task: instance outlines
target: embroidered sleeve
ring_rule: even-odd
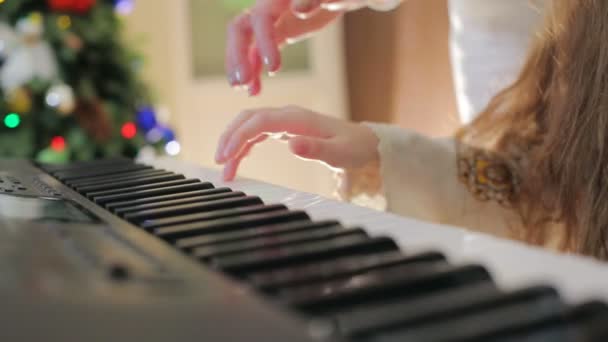
[[[495,201],[504,206],[511,207],[518,195],[520,182],[513,167],[506,162],[505,160],[495,153],[462,144],[459,144],[457,153],[458,171],[458,176],[461,182],[465,185],[475,198],[481,201]]]

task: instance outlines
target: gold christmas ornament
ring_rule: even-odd
[[[10,110],[21,114],[25,114],[29,113],[32,107],[32,99],[29,91],[22,87],[20,87],[15,89],[8,94],[7,100]]]
[[[60,29],[65,30],[69,29],[71,26],[71,18],[67,15],[62,15],[57,18],[57,25]]]

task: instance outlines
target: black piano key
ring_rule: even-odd
[[[240,196],[238,197],[226,198],[172,206],[164,208],[145,210],[124,214],[124,218],[129,221],[137,223],[149,220],[186,215],[196,213],[201,213],[232,208],[239,205],[253,205],[258,204],[262,201],[258,197],[248,196]]]
[[[120,165],[129,164],[133,164],[133,161],[131,159],[120,157],[115,158],[110,158],[91,161],[86,161],[72,162],[68,164],[38,164],[42,169],[49,173],[60,171],[70,170],[82,168],[88,168],[94,166]]]
[[[608,306],[604,303],[592,301],[567,309],[564,316],[558,316],[542,321],[537,324],[529,324],[516,330],[502,333],[500,337],[492,338],[492,341],[501,342],[517,342],[521,341],[532,342],[576,342],[580,341],[591,342],[603,342],[608,341],[608,319],[607,314]]]
[[[77,186],[74,188],[77,192],[82,193],[99,192],[104,191],[108,191],[116,189],[127,189],[133,187],[153,184],[179,180],[185,179],[184,175],[172,174],[168,174],[164,175],[156,175],[152,176],[140,177],[138,179],[118,181],[114,182],[108,182],[104,184],[97,185],[81,186]]]
[[[152,167],[150,166],[138,164],[127,164],[129,165],[102,167],[98,168],[94,167],[89,169],[78,170],[80,169],[65,171],[58,171],[52,175],[63,182],[66,182],[72,180],[102,176],[107,176],[111,175],[122,174],[141,170],[152,169]]]
[[[514,298],[501,304],[478,311],[461,313],[444,320],[433,321],[426,324],[406,325],[374,335],[368,341],[380,342],[407,341],[494,341],[518,334],[521,331],[533,332],[534,327],[539,327],[550,321],[562,320],[566,312],[566,308],[555,290],[548,288],[537,288],[532,296],[526,296],[522,298]],[[511,296],[514,294],[508,294],[504,296]]]
[[[598,342],[608,341],[608,306],[606,303],[594,300],[594,301],[585,302],[569,309],[567,315],[568,323],[576,329],[578,338],[573,341]]]
[[[371,336],[397,328],[402,328],[428,322],[443,320],[477,310],[493,307],[516,298],[527,298],[536,296],[538,289],[534,288],[526,289],[511,296],[507,296],[499,290],[493,282],[488,281],[469,285],[460,286],[420,296],[408,297],[362,306],[342,312],[333,314],[330,319],[342,336],[363,340]]]
[[[180,185],[162,187],[150,189],[148,190],[132,191],[125,193],[121,193],[110,195],[94,197],[92,200],[96,203],[104,207],[106,203],[113,202],[132,200],[162,195],[198,190],[203,190],[213,188],[213,184],[206,182],[201,182],[195,181],[190,183],[191,180],[185,180],[190,182]]]
[[[143,191],[160,188],[164,188],[174,186],[196,183],[200,183],[200,181],[196,179],[182,179],[176,180],[163,182],[144,185],[135,186],[123,188],[117,188],[110,190],[89,192],[85,193],[88,198],[92,198],[108,196],[118,194],[122,194],[126,193]]]
[[[183,192],[165,195],[155,196],[133,200],[115,202],[111,202],[106,204],[106,208],[111,211],[114,211],[120,208],[135,207],[139,205],[143,205],[152,204],[159,202],[199,196],[204,196],[222,193],[231,192],[232,190],[228,188],[222,187],[224,188],[215,188],[203,190],[199,190]]]
[[[283,210],[264,213],[247,215],[236,217],[225,218],[214,220],[164,227],[154,229],[154,234],[162,238],[170,240],[201,235],[255,227],[269,224],[301,220],[310,218],[304,211],[294,211]]]
[[[446,259],[443,254],[436,252],[430,252],[407,256],[399,252],[388,252],[377,254],[347,257],[298,267],[294,267],[268,272],[263,272],[250,275],[247,279],[251,285],[260,290],[268,293],[277,291],[284,288],[304,285],[346,277],[376,269],[393,266],[401,264],[408,264],[425,265],[437,263],[447,263]]]
[[[216,257],[232,255],[245,252],[260,251],[268,249],[295,246],[300,244],[329,239],[344,236],[360,235],[367,236],[367,234],[364,230],[359,228],[351,229],[346,229],[342,227],[335,227],[321,230],[298,232],[287,234],[261,237],[248,240],[230,243],[217,246],[214,245],[194,248],[190,254],[195,257],[201,259],[206,260],[212,257]]]
[[[207,195],[189,197],[177,199],[160,201],[153,203],[143,204],[118,208],[112,211],[117,215],[122,216],[150,210],[155,209],[160,209],[180,205],[206,202],[237,197],[245,197],[246,195],[242,192],[237,192],[226,191]]]
[[[73,188],[84,186],[88,186],[104,184],[104,183],[109,182],[124,181],[136,179],[140,177],[146,177],[150,176],[159,175],[173,174],[175,173],[164,170],[156,169],[146,169],[144,170],[138,171],[107,176],[100,176],[85,178],[78,179],[71,181],[66,181],[65,184]]]
[[[456,267],[440,263],[419,265],[413,264],[397,265],[380,269],[373,269],[367,272],[343,279],[282,290],[278,295],[288,306],[309,314],[320,314],[362,305],[366,303],[375,302],[406,296],[420,295],[453,287],[463,284],[471,284],[490,280],[490,275],[483,267],[475,265]]]
[[[358,255],[376,253],[384,251],[399,250],[393,240],[385,237],[369,238],[361,236],[348,236],[324,241],[316,242],[283,248],[277,248],[269,250],[244,253],[237,255],[215,258],[211,259],[211,265],[215,268],[239,276],[244,276],[249,273],[271,270],[272,268],[289,267],[323,261],[348,255]]]
[[[236,208],[230,209],[220,210],[204,213],[191,214],[175,217],[150,220],[146,220],[139,225],[149,231],[159,228],[183,224],[214,220],[223,218],[236,217],[252,214],[270,212],[283,210],[287,210],[287,207],[281,204],[264,205],[261,199],[258,198],[256,205],[250,205],[236,206]]]
[[[294,232],[307,231],[307,232],[322,229],[338,227],[342,227],[338,221],[331,220],[315,222],[306,220],[269,225],[267,225],[243,231],[235,231],[182,239],[178,239],[175,243],[176,247],[181,249],[188,250],[192,248],[213,245],[219,245],[257,238],[265,237]]]

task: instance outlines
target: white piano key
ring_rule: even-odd
[[[293,209],[304,209],[314,220],[337,219],[347,226],[362,226],[373,236],[385,235],[393,238],[406,253],[434,250],[442,251],[454,263],[476,262],[486,266],[501,288],[508,290],[540,283],[546,283],[557,288],[565,300],[574,304],[586,300],[596,298],[608,300],[608,264],[589,258],[573,255],[559,254],[537,247],[460,228],[420,221],[345,203],[308,193],[296,191],[249,179],[240,178],[236,181],[227,183],[222,181],[219,171],[168,158],[161,158],[151,163],[158,167],[184,174],[189,177],[211,182],[217,187],[225,186],[252,195],[260,196],[266,203],[282,203]]]

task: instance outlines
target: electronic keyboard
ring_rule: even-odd
[[[119,158],[61,165],[38,165],[24,160],[0,160],[0,304],[0,341],[325,341],[608,341],[608,267],[602,262],[571,255],[560,255],[522,244],[452,227],[425,223],[247,179],[228,184],[221,182],[219,172],[168,159],[144,163]]]

